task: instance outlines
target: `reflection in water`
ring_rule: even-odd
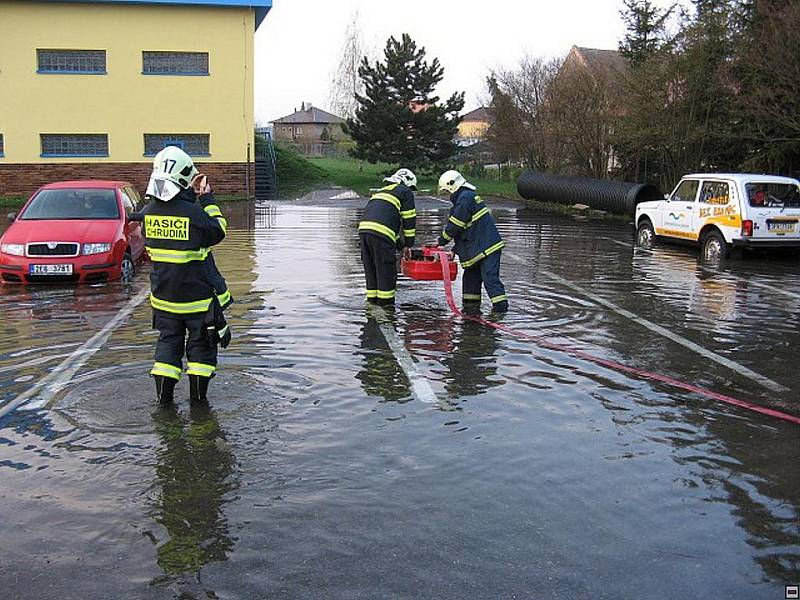
[[[393,310],[385,310],[386,317],[379,322],[374,315],[368,314],[360,335],[360,344],[363,361],[363,366],[355,376],[361,383],[366,394],[370,396],[378,396],[389,402],[396,402],[407,401],[411,399],[410,383],[389,347],[381,327],[387,327],[394,328],[396,320]]]
[[[225,561],[234,544],[223,510],[227,495],[238,487],[235,459],[228,446],[225,436],[213,411],[206,405],[192,402],[188,421],[181,417],[174,406],[159,408],[153,415],[156,431],[162,444],[157,454],[156,481],[162,490],[154,514],[155,520],[166,528],[170,538],[158,547],[158,564],[165,574],[171,576],[197,572],[206,564],[217,561]]]
[[[452,398],[456,400],[465,396],[474,396],[484,393],[490,388],[504,384],[503,380],[496,377],[498,364],[495,354],[498,348],[500,340],[500,333],[496,330],[472,321],[465,320],[461,323],[460,334],[455,341],[453,351],[445,355],[442,361],[449,369],[445,387]]]

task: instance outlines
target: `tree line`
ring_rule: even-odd
[[[497,160],[520,163],[534,170],[593,177],[655,182],[668,189],[684,173],[699,171],[755,171],[798,175],[800,168],[800,3],[795,0],[692,0],[689,12],[678,6],[660,10],[651,0],[625,0],[622,15],[627,32],[619,44],[621,59],[600,69],[577,68],[563,61],[526,57],[514,68],[494,70],[486,79],[494,121],[489,131],[489,145]]]

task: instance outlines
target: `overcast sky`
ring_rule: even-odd
[[[255,115],[258,122],[265,123],[293,112],[304,101],[326,109],[331,77],[340,55],[346,29],[357,10],[364,40],[369,46],[381,51],[388,36],[409,33],[418,44],[425,47],[429,57],[438,57],[445,70],[445,76],[438,91],[444,97],[457,90],[466,92],[465,112],[480,105],[486,75],[491,68],[514,65],[525,53],[535,56],[553,57],[566,54],[573,45],[614,50],[625,29],[620,16],[621,0],[274,0],[273,7],[255,35]],[[668,7],[674,0],[656,0],[657,4]]]

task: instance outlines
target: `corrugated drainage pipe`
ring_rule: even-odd
[[[584,204],[592,208],[618,214],[634,214],[638,202],[662,199],[664,195],[656,185],[553,175],[529,171],[524,171],[516,182],[519,195],[526,199],[572,205],[577,203]]]

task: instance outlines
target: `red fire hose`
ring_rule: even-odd
[[[446,300],[452,312],[457,316],[504,332],[534,342],[541,347],[565,353],[584,360],[618,371],[629,373],[643,379],[660,382],[676,388],[685,390],[707,398],[787,421],[795,424],[800,425],[800,417],[754,404],[722,394],[660,374],[632,367],[610,360],[597,357],[581,350],[554,343],[541,337],[516,330],[501,324],[489,321],[479,316],[465,315],[456,305],[453,296],[448,253],[444,250],[438,250],[432,253],[437,255],[442,271]]]

